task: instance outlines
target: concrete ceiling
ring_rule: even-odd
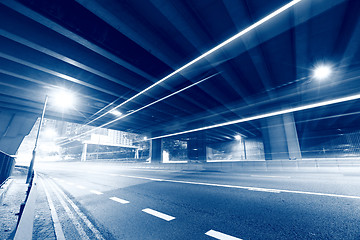
[[[12,111],[40,115],[45,96],[50,95],[46,117],[99,126],[115,119],[111,113],[97,118],[121,103],[118,109],[123,115],[135,112],[109,125],[113,129],[135,132],[154,136],[229,121],[282,109],[359,93],[360,41],[360,0],[303,0],[270,20],[227,45],[142,93],[145,89],[239,32],[288,3],[288,0],[199,0],[195,1],[137,0],[122,1],[112,0],[0,0],[0,108],[4,111]],[[300,137],[304,131],[322,131],[343,128],[356,128],[360,109],[358,100],[346,103],[295,113]],[[212,140],[225,140],[237,133],[251,137],[261,135],[260,123],[255,121],[214,129],[209,135]],[[52,104],[52,95],[60,89],[69,89],[77,95],[77,102],[73,109],[61,111]],[[327,82],[317,82],[309,78],[312,68],[321,62],[327,62],[333,65],[335,73]],[[139,111],[142,107],[189,86],[189,88]],[[333,119],[332,115],[343,115]]]

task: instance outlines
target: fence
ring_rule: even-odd
[[[14,167],[15,163],[15,159],[9,155],[6,154],[0,151],[0,185],[10,176]]]

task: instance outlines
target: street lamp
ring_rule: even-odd
[[[234,136],[235,140],[240,141],[242,139],[241,135],[235,135],[235,138]]]
[[[327,78],[331,75],[332,71],[332,69],[330,65],[327,65],[324,64],[316,66],[314,70],[313,71],[313,77],[318,80],[323,80]]]
[[[42,111],[42,113],[37,132],[34,148],[32,153],[32,157],[28,171],[26,182],[27,184],[30,183],[33,173],[33,169],[36,155],[36,151],[38,143],[39,136],[47,105],[49,97],[46,95]],[[63,109],[70,107],[74,102],[74,98],[72,94],[63,90],[58,91],[54,96],[54,102],[57,106],[62,108]]]

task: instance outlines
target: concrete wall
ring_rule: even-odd
[[[9,155],[15,155],[17,151],[25,136],[29,134],[32,128],[38,117],[38,116],[34,114],[15,112],[0,110],[0,151],[1,151]]]

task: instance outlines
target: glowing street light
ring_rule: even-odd
[[[57,137],[57,133],[55,129],[51,128],[46,128],[44,132],[43,131],[43,136],[44,136],[49,139],[52,139]]]
[[[65,90],[61,90],[54,94],[54,103],[63,110],[64,109],[68,108],[74,104],[75,100],[74,95],[69,92],[63,91]],[[33,173],[33,168],[35,160],[36,154],[36,150],[38,142],[40,132],[46,109],[46,108],[48,101],[48,95],[46,95],[45,100],[39,125],[36,137],[34,148],[32,153],[32,157],[28,171],[27,180],[26,178],[26,183],[30,183]]]
[[[332,70],[331,66],[327,65],[320,65],[316,67],[315,68],[313,71],[313,76],[314,78],[319,80],[323,80],[327,78],[331,75],[332,71]]]
[[[53,97],[53,101],[54,105],[62,109],[67,109],[73,106],[75,101],[75,97],[74,96],[71,92],[63,90],[58,90],[60,91],[55,92]]]
[[[241,135],[237,135],[233,138],[235,138],[235,140],[240,141],[242,139]]]

